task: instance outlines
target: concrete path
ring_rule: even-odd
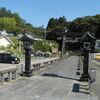
[[[90,96],[88,87],[88,83],[86,82],[79,82],[78,80],[80,76],[75,74],[77,73],[77,70],[78,64],[78,60],[79,60],[77,56],[73,56],[67,59],[63,60],[62,60],[57,63],[56,63],[49,67],[41,70],[42,71],[39,71],[33,76],[29,78],[24,77],[20,78],[16,81],[13,81],[4,85],[1,85],[0,88],[0,100],[90,100]]]

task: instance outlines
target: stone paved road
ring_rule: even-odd
[[[78,83],[76,80],[76,70],[78,62],[78,57],[76,56],[72,56],[74,57],[71,57],[66,60],[59,61],[59,62],[45,69],[45,70],[43,69],[35,74],[33,77],[29,78],[22,78],[14,82],[11,82],[4,86],[0,86],[0,100],[89,100],[89,93],[88,95],[85,91],[84,93],[80,92],[74,92],[72,91],[78,90],[78,86],[80,86],[76,83]],[[74,86],[75,88],[75,89],[73,88]]]

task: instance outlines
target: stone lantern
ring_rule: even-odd
[[[29,77],[32,76],[31,65],[31,52],[33,44],[33,42],[35,39],[30,35],[26,33],[22,34],[22,35],[19,40],[23,42],[23,47],[25,51],[25,71],[23,72],[23,76]]]
[[[80,79],[83,80],[88,80],[89,76],[89,71],[88,73],[89,65],[89,52],[93,52],[94,51],[96,38],[93,37],[93,35],[92,37],[88,31],[84,36],[80,38],[80,41],[82,45],[83,53],[84,60],[83,61],[83,73]]]

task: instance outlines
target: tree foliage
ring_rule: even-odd
[[[52,37],[54,36],[54,39],[57,35],[58,36],[62,34],[62,30],[66,29],[64,28],[68,29],[68,33],[70,33],[70,37],[72,34],[72,36],[76,36],[76,34],[81,37],[83,35],[88,31],[91,35],[95,36],[95,35],[99,34],[100,18],[100,14],[98,14],[94,16],[89,16],[79,17],[72,21],[71,22],[67,21],[66,17],[64,16],[57,18],[50,18],[48,22],[46,30],[52,33],[53,36],[52,36],[51,35],[52,34],[47,35],[50,39]],[[15,12],[13,14],[9,9],[8,11],[5,7],[1,7],[3,8],[0,8],[0,30],[5,30],[10,33],[16,33],[15,35],[19,34],[20,32],[27,31],[32,34],[33,34],[33,33],[37,35],[44,36],[45,30],[45,28],[43,27],[35,27],[31,24],[27,22],[22,18],[21,18],[19,14]]]
[[[49,41],[43,40],[45,41],[38,41],[34,42],[33,47],[34,47],[34,51],[38,51],[39,50],[43,52],[53,52],[51,51],[55,48],[56,49],[58,49],[58,45],[57,42],[53,41]]]
[[[91,35],[95,36],[95,31],[97,27],[99,20],[100,19],[96,18],[96,16],[87,16],[85,17],[77,18],[73,21],[71,23],[69,27],[69,31],[74,32],[80,33],[80,34],[84,35],[87,31],[90,32]]]
[[[12,32],[11,31],[13,32],[16,31],[16,27],[17,23],[15,19],[16,18],[4,17],[0,17],[0,28],[1,30],[5,30],[5,28],[8,32]]]
[[[1,7],[3,8],[0,8],[0,30],[6,30],[9,34],[9,32],[12,33],[17,33],[15,35],[19,34],[20,32],[27,31],[30,33],[35,33],[33,34],[37,33],[35,34],[39,35],[37,34],[42,35],[44,34],[44,28],[37,27],[37,28],[32,26],[32,24],[28,23],[23,19],[21,18],[19,14],[15,12],[16,13],[12,13],[9,9],[8,11],[5,7]]]
[[[47,30],[50,31],[56,29],[62,28],[62,29],[66,27],[67,29],[68,27],[68,23],[65,17],[66,16],[62,16],[62,17],[57,18],[59,19],[55,18],[57,19],[53,18],[49,19],[48,25],[47,26]]]
[[[47,38],[50,39],[50,38],[54,40],[57,40],[57,36],[58,37],[62,35],[62,30],[66,27],[67,30],[68,28],[68,31],[66,35],[67,35],[73,38],[74,36],[74,38],[77,37],[81,37],[87,32],[89,32],[92,36],[96,37],[95,36],[97,37],[100,33],[100,14],[98,14],[94,16],[89,16],[79,17],[74,20],[70,22],[68,22],[64,16],[59,18],[60,19],[55,18],[57,19],[51,18],[48,23],[47,30],[49,31],[47,35]]]
[[[100,22],[99,22],[95,33],[95,37],[98,39],[100,39]]]

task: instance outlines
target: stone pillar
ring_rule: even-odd
[[[4,73],[2,73],[1,76],[1,83],[4,83]]]
[[[12,71],[13,77],[13,79],[16,80],[17,78],[17,71],[16,69],[13,73]]]
[[[88,71],[89,67],[88,69],[89,65],[89,50],[84,50],[84,56],[83,69],[83,73],[81,79],[84,80],[88,81],[89,75]]]
[[[29,48],[25,49],[25,69],[24,76],[31,77],[32,76],[31,65],[31,49],[27,49]]]
[[[11,81],[12,79],[12,73],[10,72],[8,72],[8,81]]]

